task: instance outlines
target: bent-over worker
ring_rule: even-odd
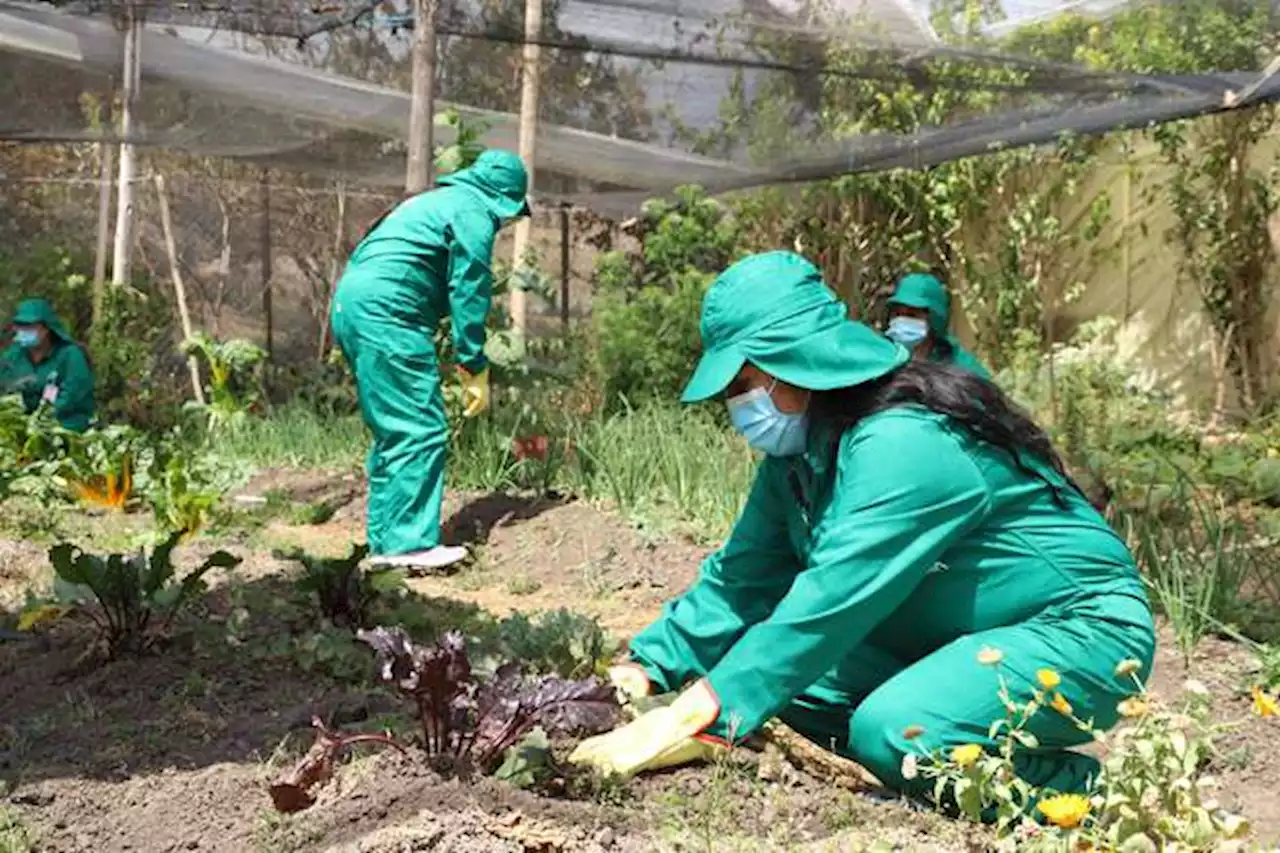
[[[1155,645],[1152,614],[1131,553],[1071,482],[1045,433],[992,384],[954,366],[910,358],[907,350],[852,320],[809,262],[788,251],[747,256],[723,272],[706,294],[700,318],[704,354],[681,399],[689,403],[723,395],[731,420],[763,457],[744,509],[725,544],[703,563],[699,579],[629,644],[629,660],[610,672],[620,688],[634,694],[681,692],[672,704],[580,745],[572,760],[625,775],[699,758],[749,736],[775,716],[817,743],[860,763],[886,785],[910,794],[926,794],[931,783],[902,770],[907,754],[974,744],[991,751],[990,724],[1005,717],[995,670],[978,660],[984,648],[1002,651],[1001,673],[1015,693],[1028,697],[1042,668],[1055,670],[1076,716],[1106,730],[1118,720],[1117,704],[1133,691],[1132,679],[1115,673],[1122,660],[1146,677]],[[1016,755],[1017,770],[1029,783],[1062,792],[1080,791],[1098,768],[1095,759],[1068,750],[1091,739],[1068,716],[1045,708],[1028,726],[1040,745]]]
[[[375,439],[368,458],[367,536],[373,562],[422,569],[446,567],[466,557],[466,548],[440,543],[440,521],[448,428],[433,337],[442,318],[450,317],[466,417],[476,416],[489,405],[488,363],[483,350],[492,288],[491,256],[496,233],[506,224],[529,213],[527,171],[518,156],[502,150],[488,150],[470,167],[438,179],[439,188],[410,197],[374,224],[355,249],[335,291],[331,319],[335,339],[354,372],[361,412]]]
[[[985,379],[990,379],[989,371],[950,333],[950,301],[946,289],[937,277],[924,273],[912,273],[901,278],[888,302],[889,310],[889,323],[885,335],[911,350],[913,357],[951,364],[969,371]]]
[[[0,354],[0,394],[20,394],[27,414],[33,413],[42,403],[50,404],[60,424],[67,429],[81,433],[88,428],[95,414],[94,375],[86,354],[59,319],[50,303],[43,299],[29,299],[20,304],[10,322],[13,333],[12,343]]]

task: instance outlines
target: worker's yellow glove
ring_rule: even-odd
[[[651,692],[651,683],[643,667],[637,663],[627,662],[610,667],[607,672],[610,682],[629,699],[635,699],[648,696]]]
[[[476,416],[488,408],[490,399],[489,370],[486,366],[480,373],[473,374],[463,369],[459,369],[462,379],[463,402],[464,408],[463,415],[468,418]]]
[[[645,770],[655,770],[707,759],[727,749],[727,744],[699,734],[719,716],[719,703],[707,682],[703,679],[686,690],[671,705],[653,710],[615,731],[586,740],[568,757],[571,763],[592,767],[603,773],[628,777]]]

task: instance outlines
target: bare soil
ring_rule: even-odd
[[[313,808],[290,817],[274,813],[266,790],[268,782],[310,745],[312,713],[343,726],[377,728],[402,710],[392,697],[309,672],[292,660],[254,655],[254,649],[301,628],[264,610],[247,634],[231,639],[228,627],[240,600],[270,603],[288,598],[287,565],[270,556],[272,547],[298,543],[314,551],[344,552],[360,534],[362,502],[356,494],[325,524],[300,526],[278,521],[231,549],[246,559],[233,578],[219,578],[196,614],[150,656],[93,666],[83,660],[87,626],[63,622],[35,641],[0,641],[0,776],[7,785],[7,805],[39,836],[35,850],[63,853],[200,850],[209,853],[341,853],[582,851],[859,850],[880,839],[899,849],[962,851],[986,847],[985,834],[874,792],[847,790],[770,748],[762,755],[748,751],[716,767],[688,768],[635,781],[625,789],[601,790],[581,785],[535,795],[491,780],[465,781],[440,775],[418,756],[364,749],[342,765]],[[453,494],[446,509],[453,538],[471,542],[477,559],[454,574],[411,579],[425,609],[465,601],[498,613],[566,607],[593,614],[623,636],[642,626],[693,579],[706,549],[682,540],[654,536],[585,503]],[[1243,685],[1251,658],[1234,644],[1216,640],[1204,644],[1187,667],[1170,642],[1161,651],[1154,687],[1169,699],[1177,696],[1190,676],[1212,689],[1221,719],[1243,722],[1225,736],[1214,772],[1265,839],[1280,839],[1280,803],[1274,796],[1280,761],[1271,747],[1276,729],[1251,715]],[[16,612],[26,588],[49,580],[43,546],[0,539],[0,611]],[[348,482],[276,474],[252,484],[308,502],[346,488]],[[225,543],[203,541],[184,549],[184,562]]]

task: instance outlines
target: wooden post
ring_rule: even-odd
[[[522,84],[518,143],[520,156],[528,172],[530,188],[534,185],[540,68],[540,44],[542,17],[542,0],[526,0],[524,41],[522,65]],[[519,347],[527,331],[527,293],[517,286],[511,289],[509,306],[516,343]],[[512,268],[517,274],[526,263],[533,221],[527,217],[518,221],[515,226]],[[520,281],[518,274],[514,281]]]
[[[180,263],[164,178],[157,172],[153,178],[157,193],[162,230],[168,258],[184,340],[191,340],[194,333],[187,302],[185,288],[181,273]],[[198,402],[203,405],[205,401],[197,359],[193,354],[187,358],[195,397]]]
[[[329,290],[321,318],[319,341],[317,353],[318,361],[324,362],[329,344],[330,322],[329,316],[338,279],[344,268],[343,257],[345,250],[347,226],[346,186],[340,181],[337,185],[337,224],[335,230],[329,274]]]
[[[111,209],[111,194],[115,184],[112,174],[115,164],[115,145],[103,142],[97,144],[100,159],[99,205],[95,253],[95,262],[92,297],[92,326],[96,330],[102,316],[107,267],[107,255],[110,248],[111,230],[109,220]]]
[[[270,175],[268,171],[263,169],[260,176],[260,206],[261,210],[260,225],[260,247],[261,269],[262,303],[265,322],[265,340],[266,360],[269,365],[272,360],[274,352],[274,333],[272,287],[273,257],[272,259]]]
[[[1132,284],[1131,261],[1131,195],[1132,169],[1129,156],[1126,151],[1122,189],[1121,234],[1121,256],[1122,278],[1124,290],[1124,299],[1122,319],[1122,328],[1127,328],[1131,312],[1131,292]]]
[[[143,14],[131,3],[126,8],[126,29],[124,39],[122,75],[122,103],[120,133],[125,141],[120,144],[116,221],[112,267],[112,284],[118,286],[129,283],[131,271],[131,255],[134,241],[135,207],[135,183],[137,175],[136,149],[129,139],[134,130],[134,118],[140,81],[140,55]]]
[[[561,265],[560,310],[563,330],[568,331],[570,324],[570,284],[571,280],[570,233],[570,223],[569,208],[568,204],[562,204],[559,209],[560,219],[560,257]]]
[[[433,179],[434,153],[433,131],[434,125],[434,96],[436,69],[436,20],[438,5],[437,0],[414,0],[414,35],[411,53],[412,72],[411,104],[405,191],[411,195],[430,189]]]

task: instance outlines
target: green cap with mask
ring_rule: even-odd
[[[703,301],[701,319],[702,356],[682,396],[682,402],[699,402],[723,392],[747,362],[784,382],[803,389],[821,391],[853,386],[880,378],[910,359],[909,351],[847,316],[847,308],[826,285],[816,267],[802,256],[790,251],[774,251],[748,256],[730,266],[713,282]]]
[[[439,178],[437,182],[440,186],[468,186],[477,190],[485,199],[496,218],[503,222],[530,215],[530,207],[528,199],[528,176],[526,168],[520,157],[513,153],[502,149],[489,149],[480,154],[474,163],[467,168]]]
[[[54,337],[68,343],[75,343],[73,339],[60,320],[51,304],[47,300],[40,298],[33,298],[21,302],[10,320],[13,325],[44,325]]]
[[[890,306],[896,305],[927,311],[929,325],[934,334],[940,337],[947,335],[950,319],[950,301],[945,288],[937,277],[926,273],[912,273],[901,278],[888,302]]]

